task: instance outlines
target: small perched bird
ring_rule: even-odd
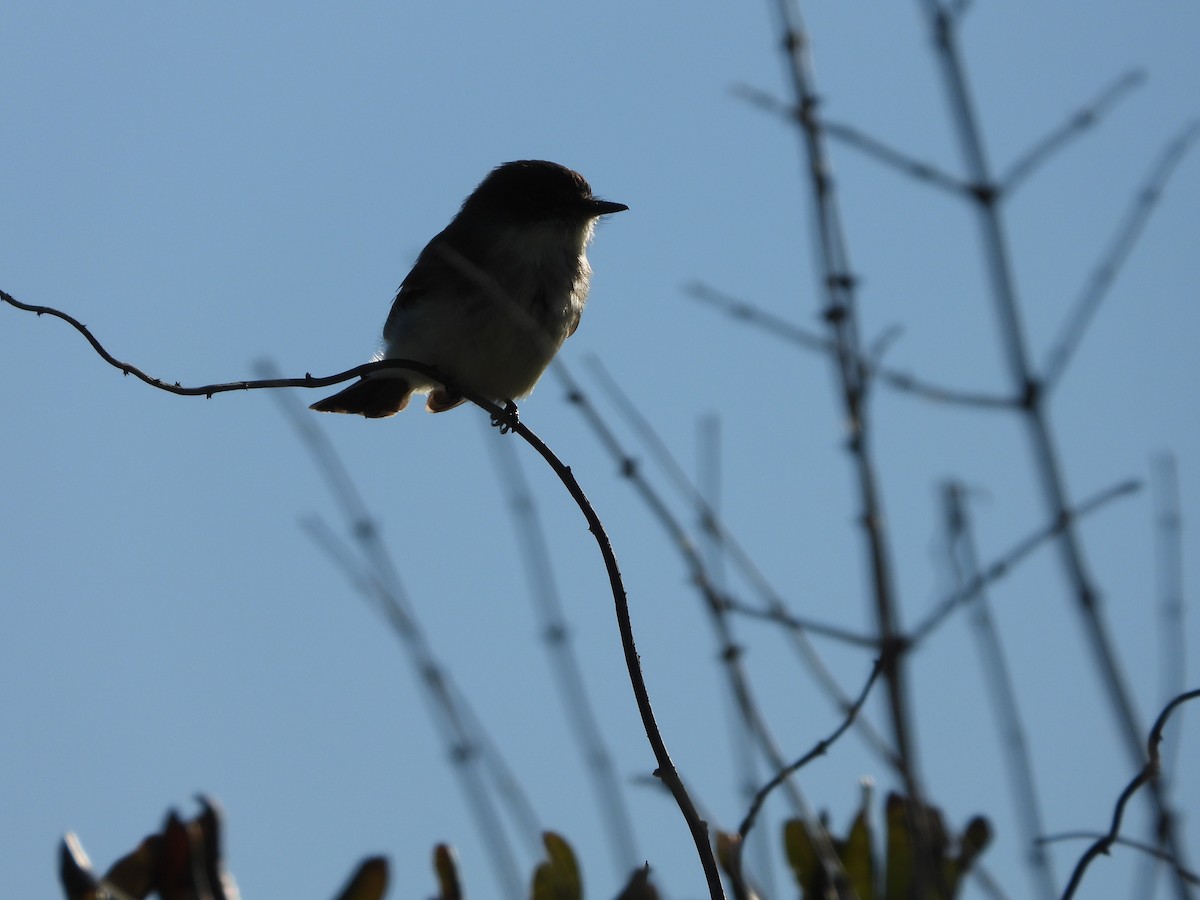
[[[406,359],[427,364],[447,377],[444,385],[408,369],[375,371],[339,393],[312,404],[312,410],[386,417],[405,409],[413,392],[428,392],[427,410],[441,413],[464,402],[458,388],[507,404],[528,395],[562,344],[577,329],[587,297],[591,270],[585,253],[598,217],[628,209],[625,205],[595,198],[587,181],[579,173],[552,162],[525,159],[497,166],[467,198],[451,223],[428,243],[398,290],[383,331],[384,346],[375,359]]]

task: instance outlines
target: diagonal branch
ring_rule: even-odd
[[[320,518],[303,522],[310,536],[342,570],[351,584],[373,603],[399,639],[416,677],[473,813],[506,895],[515,897],[521,893],[521,877],[488,789],[490,776],[498,798],[506,802],[508,812],[528,846],[540,848],[541,825],[531,803],[480,718],[439,659],[423,629],[378,524],[335,447],[319,424],[320,417],[309,414],[292,396],[274,392],[279,407],[309,451],[341,511],[350,535],[361,550],[361,558],[342,542]],[[275,363],[263,359],[254,367],[262,377],[278,377]]]
[[[957,194],[967,193],[970,189],[969,185],[933,165],[910,156],[848,125],[822,118],[821,125],[829,136],[911,177]],[[786,119],[795,124],[800,118],[799,110],[760,88],[740,83],[734,89],[735,95],[754,107]]]
[[[1057,894],[1050,855],[1035,838],[1044,832],[1043,820],[1033,772],[1033,759],[1019,710],[1012,669],[991,613],[988,599],[980,587],[971,610],[978,654],[996,722],[1004,743],[1004,757],[1026,858],[1035,891],[1043,898],[1054,898]],[[946,556],[958,588],[979,577],[980,567],[963,484],[950,480],[943,485],[943,511],[947,541]]]
[[[821,740],[805,754],[783,768],[765,784],[760,788],[739,827],[738,834],[743,842],[756,822],[757,817],[769,794],[790,776],[818,757],[826,754],[829,748],[850,726],[859,713],[882,669],[880,661],[876,660],[869,675],[858,696],[848,709],[842,722],[828,737]]]
[[[1096,126],[1105,115],[1126,95],[1146,80],[1146,73],[1138,68],[1125,73],[1105,89],[1089,104],[1079,109],[1064,123],[1041,139],[1013,163],[999,181],[999,187],[1002,194],[1009,197],[1018,185],[1031,175],[1055,153],[1090,128]]]
[[[686,293],[694,299],[720,309],[733,318],[754,325],[774,337],[785,340],[811,351],[827,354],[836,354],[838,349],[834,341],[783,318],[700,282],[694,282],[685,286]],[[876,360],[861,355],[859,365],[868,376],[879,380],[893,388],[932,401],[956,405],[1000,409],[1017,409],[1020,402],[1008,397],[953,389],[922,380],[908,373],[881,364]]]
[[[521,874],[485,777],[483,746],[464,715],[464,702],[454,690],[448,674],[433,654],[398,584],[389,584],[348,546],[322,518],[312,517],[301,523],[309,536],[343,574],[353,587],[374,604],[402,643],[418,677],[418,684],[449,757],[498,881],[503,887],[505,896],[515,898],[521,895]],[[356,536],[369,533],[355,526]]]
[[[914,179],[957,195],[965,195],[971,193],[971,186],[961,179],[947,173],[932,164],[912,157],[849,125],[825,119],[822,124],[830,137]]]
[[[1088,327],[1145,227],[1160,198],[1166,183],[1192,145],[1200,136],[1200,122],[1192,122],[1169,143],[1126,212],[1110,244],[1091,273],[1051,347],[1044,366],[1043,383],[1045,390],[1051,390],[1060,379]]]
[[[1017,564],[1044,543],[1056,537],[1071,523],[1099,509],[1111,501],[1141,489],[1141,483],[1132,480],[1120,483],[1097,494],[1064,513],[1060,518],[1020,541],[1006,553],[966,581],[962,587],[950,594],[913,629],[909,637],[910,649],[930,636],[946,617],[958,607],[974,600],[984,587],[1004,576]]]

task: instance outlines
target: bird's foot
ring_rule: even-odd
[[[511,400],[506,400],[503,411],[492,416],[491,425],[499,428],[501,434],[506,434],[512,431],[519,423],[519,417],[518,408],[515,402]]]

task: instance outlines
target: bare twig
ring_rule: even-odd
[[[1000,180],[1000,189],[1005,196],[1011,196],[1016,187],[1048,160],[1057,151],[1095,125],[1126,95],[1145,81],[1146,75],[1144,71],[1136,69],[1125,73],[1105,89],[1089,104],[1075,112],[1068,120],[1041,139],[1014,162]]]
[[[915,179],[957,195],[967,194],[970,190],[970,185],[927,162],[916,159],[847,124],[823,119],[821,124],[830,137]]]
[[[830,138],[837,140],[909,176],[955,193],[962,193],[969,190],[969,186],[933,165],[910,156],[848,125],[822,118],[821,125]],[[788,104],[766,91],[748,84],[739,84],[734,87],[734,94],[752,106],[785,119],[794,124],[800,119],[799,107]]]
[[[1068,900],[1073,897],[1089,865],[1096,856],[1103,854],[1107,855],[1111,846],[1118,838],[1126,805],[1133,795],[1146,783],[1155,781],[1158,777],[1160,768],[1159,746],[1166,723],[1176,708],[1186,702],[1200,698],[1200,688],[1179,694],[1165,706],[1154,723],[1148,740],[1146,761],[1138,773],[1127,785],[1118,798],[1114,810],[1109,832],[1097,839],[1081,856],[1062,895],[1062,900]],[[1168,853],[1167,857],[1178,875],[1185,881],[1190,873],[1183,866],[1183,862],[1178,856]]]
[[[403,643],[418,675],[418,683],[443,741],[480,835],[505,896],[516,899],[522,895],[522,876],[484,777],[481,748],[463,713],[461,699],[452,689],[449,677],[434,656],[411,614],[403,594],[395,592],[396,585],[387,586],[322,519],[313,517],[302,523],[312,540],[341,571],[350,583],[377,606],[384,618]]]
[[[1190,148],[1200,136],[1200,122],[1193,122],[1175,137],[1165,148],[1126,212],[1111,241],[1087,280],[1052,344],[1043,368],[1042,383],[1045,391],[1052,389],[1060,380],[1067,365],[1077,349],[1085,332],[1143,231],[1161,196],[1166,183]]]
[[[910,644],[914,647],[927,638],[954,609],[973,600],[982,588],[1009,573],[1013,567],[1040,546],[1059,534],[1067,525],[1099,509],[1111,501],[1140,490],[1141,483],[1133,480],[1123,482],[1102,491],[1063,513],[1058,519],[1020,541],[1006,553],[978,572],[959,589],[946,596],[910,633]]]
[[[1156,570],[1159,596],[1161,647],[1158,655],[1160,660],[1160,696],[1167,697],[1176,695],[1183,690],[1186,682],[1186,632],[1184,620],[1183,557],[1183,528],[1177,467],[1175,457],[1170,454],[1163,454],[1153,462],[1151,483],[1153,488],[1156,525]],[[1177,761],[1180,734],[1177,730],[1163,742],[1164,773],[1168,778]]]
[[[774,623],[794,632],[807,633],[824,637],[853,646],[878,650],[879,639],[815,620],[794,615],[782,608],[772,607],[765,609],[751,606],[728,595],[724,599],[724,606],[729,611],[745,617]]]
[[[309,375],[299,378],[283,378],[228,382],[191,387],[181,386],[178,382],[170,383],[149,375],[134,365],[117,359],[96,339],[88,328],[71,315],[51,307],[25,304],[0,289],[0,300],[18,309],[35,313],[38,317],[46,315],[65,321],[86,338],[100,357],[126,375],[132,375],[152,387],[180,396],[202,396],[210,399],[216,394],[236,391],[290,387],[309,388],[321,388],[347,381],[382,369],[405,368],[436,379],[442,378],[436,369],[419,362],[402,360],[385,360],[364,364],[331,376],[316,377]]]
[[[575,501],[585,518],[601,553],[610,582],[626,665],[645,731],[658,765],[655,773],[670,790],[686,822],[702,864],[712,900],[725,897],[705,822],[701,819],[673,763],[657,724],[640,665],[629,612],[628,601],[616,558],[603,524],[571,471],[541,439],[503,407],[488,399],[459,388],[459,393],[523,439],[546,461]],[[171,385],[149,376],[130,364],[115,360],[78,320],[56,309],[23,304],[0,290],[0,299],[18,308],[42,315],[51,315],[68,323],[85,336],[102,358],[126,374],[133,374],[149,385],[174,394],[212,396],[226,391],[288,387],[323,387],[376,371],[391,368],[409,369],[439,380],[445,379],[436,369],[412,360],[386,360],[366,364],[333,376],[235,382],[192,388]]]
[[[835,342],[790,321],[702,283],[694,282],[685,286],[686,293],[693,298],[722,310],[735,319],[758,327],[775,338],[786,340],[808,350],[825,354],[837,354]],[[1008,397],[958,390],[926,382],[912,375],[881,364],[864,355],[857,361],[867,375],[895,389],[936,402],[975,407],[1014,409],[1019,408],[1019,400]]]
[[[981,587],[972,606],[974,629],[980,660],[991,697],[992,707],[1005,742],[1005,756],[1018,820],[1023,831],[1025,851],[1035,890],[1044,898],[1053,899],[1057,894],[1050,856],[1036,839],[1044,830],[1038,797],[1033,777],[1033,762],[1017,704],[1017,694],[1006,655],[990,612],[988,600]],[[979,578],[980,569],[963,486],[954,481],[943,485],[944,514],[947,537],[947,555],[958,591]]]

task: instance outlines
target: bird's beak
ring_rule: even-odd
[[[628,210],[628,206],[620,203],[597,199],[592,199],[588,201],[588,211],[591,216],[598,216],[610,214]]]

